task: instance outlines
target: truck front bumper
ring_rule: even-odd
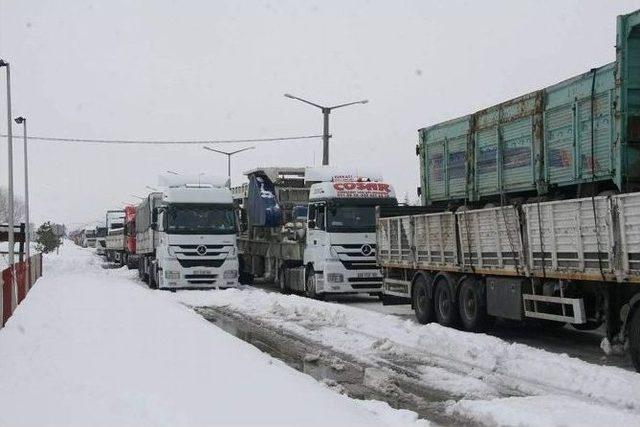
[[[382,292],[382,285],[383,277],[379,270],[347,270],[340,261],[326,261],[322,276],[317,276],[317,293],[375,293]]]
[[[161,264],[161,269],[158,273],[158,289],[208,289],[231,288],[238,286],[238,262],[237,258],[225,260],[221,266],[216,268],[208,267],[200,267],[186,268],[182,267],[176,259],[165,259]]]

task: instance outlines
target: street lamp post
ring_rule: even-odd
[[[339,108],[357,104],[365,104],[369,102],[368,100],[363,100],[341,104],[329,107],[326,107],[298,97],[290,94],[284,94],[285,97],[292,99],[297,100],[321,109],[323,116],[323,158],[322,165],[329,165],[329,139],[331,136],[329,133],[329,116],[332,110]]]
[[[15,239],[14,232],[14,199],[13,176],[13,158],[12,135],[12,123],[10,83],[10,64],[0,58],[0,68],[5,66],[6,70],[7,111],[7,132],[8,154],[8,199],[7,204],[8,210],[7,214],[8,228],[8,261],[12,269],[12,284],[15,289],[15,287],[14,246]]]
[[[227,152],[220,150],[215,149],[205,146],[203,146],[204,149],[221,154],[226,155],[228,159],[228,186],[230,189],[231,185],[231,156],[232,156],[241,152],[256,148],[254,147],[256,146],[247,147],[231,152]]]
[[[28,167],[27,130],[27,120],[22,116],[15,118],[15,123],[23,125],[23,136],[24,158],[24,163],[25,207],[25,229],[26,259],[30,264],[30,235],[31,231],[30,226],[29,203]],[[28,274],[30,275],[30,270]]]

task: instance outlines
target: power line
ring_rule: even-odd
[[[318,139],[323,137],[323,135],[306,135],[304,136],[278,137],[266,138],[241,139],[207,140],[128,140],[106,139],[63,138],[55,137],[27,136],[27,140],[49,142],[76,143],[123,144],[152,144],[159,145],[182,144],[221,144],[244,143],[271,142],[276,142],[307,139]],[[0,137],[6,138],[7,134],[0,134]]]

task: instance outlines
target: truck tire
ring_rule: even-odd
[[[635,368],[637,372],[640,372],[640,309],[636,309],[630,321],[628,328],[629,346],[629,350],[632,361]]]
[[[453,327],[457,325],[459,318],[456,299],[453,294],[451,285],[447,275],[442,275],[437,277],[434,284],[434,306],[436,319],[441,326]]]
[[[312,299],[320,300],[324,299],[324,295],[316,293],[316,285],[315,272],[311,267],[308,271],[306,280],[305,293],[306,296]]]
[[[433,300],[429,293],[427,280],[424,275],[419,275],[415,280],[413,285],[412,300],[415,316],[419,323],[424,324],[431,323],[434,319],[434,309]]]
[[[474,278],[468,277],[461,282],[458,294],[458,303],[461,326],[467,331],[474,332],[484,331],[487,326],[487,320],[486,303],[478,283]]]
[[[286,268],[283,264],[279,269],[278,274],[278,281],[279,291],[283,294],[290,294],[291,292],[286,283],[286,277],[285,272]]]
[[[139,270],[138,268],[139,277],[144,283],[148,283],[149,279],[149,277],[147,273],[148,269],[148,265],[147,261],[145,257],[141,257],[139,261]]]
[[[149,286],[152,289],[157,289],[158,287],[158,269],[157,264],[156,264],[152,262],[149,266],[148,280]]]

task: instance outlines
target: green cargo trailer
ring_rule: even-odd
[[[554,85],[457,119],[420,129],[417,153],[420,158],[422,203],[426,205],[463,201],[483,203],[521,196],[578,197],[607,190],[626,192],[640,190],[640,10],[617,18],[616,61]]]

